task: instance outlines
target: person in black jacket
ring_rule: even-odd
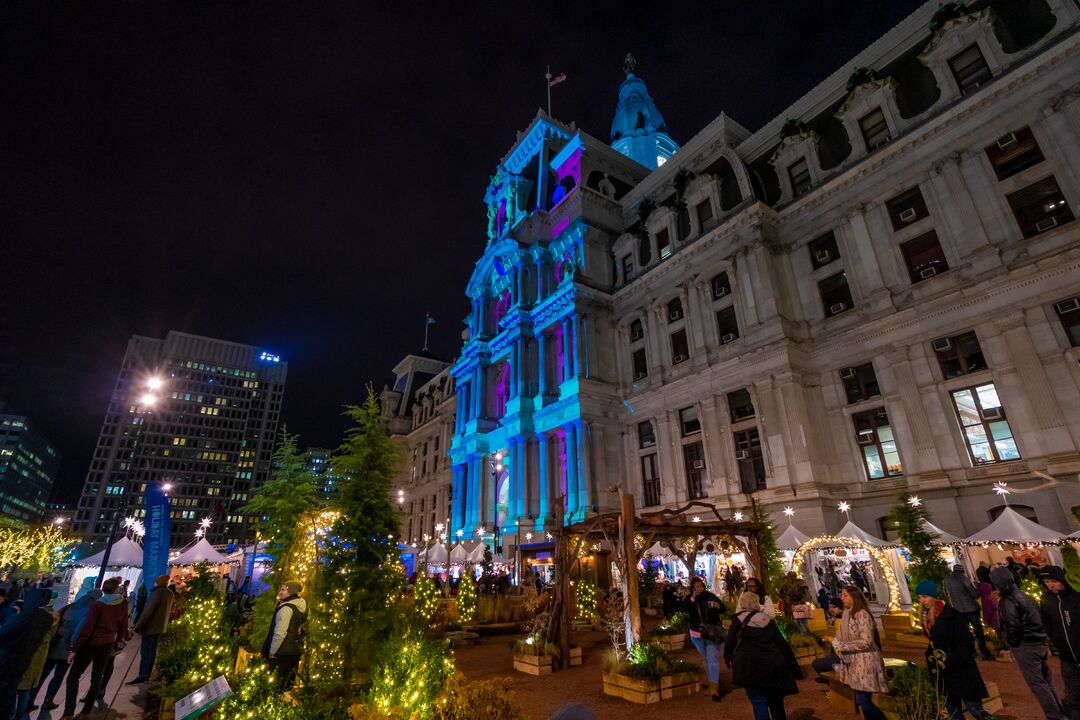
[[[999,593],[1000,637],[1011,650],[1017,666],[1048,720],[1068,720],[1054,689],[1048,662],[1048,637],[1043,625],[1041,613],[1034,599],[1021,591],[1015,584],[1012,573],[1006,567],[998,567],[991,570],[991,578]]]
[[[713,700],[718,701],[722,698],[719,679],[720,669],[720,660],[724,645],[724,639],[713,634],[718,627],[722,633],[722,616],[725,611],[724,603],[715,595],[706,589],[704,581],[696,576],[691,582],[691,594],[682,601],[681,611],[687,615],[689,629],[691,640],[705,663],[707,679],[713,686]]]
[[[277,597],[279,602],[272,618],[270,629],[265,640],[262,653],[276,677],[279,690],[286,691],[292,688],[303,649],[303,640],[301,629],[307,618],[307,601],[299,595],[303,587],[298,582],[286,582],[280,588]]]
[[[1070,720],[1080,720],[1080,595],[1067,582],[1065,572],[1061,567],[1051,565],[1040,568],[1040,579],[1048,591],[1043,596],[1040,609],[1044,627],[1051,641],[1058,652],[1066,691],[1066,698]]]
[[[56,622],[56,616],[47,609],[46,604],[51,596],[50,590],[32,589],[26,592],[23,612],[7,621],[0,629],[0,720],[15,718],[19,684],[41,646]]]
[[[922,580],[917,585],[916,592],[920,606],[920,616],[922,627],[930,642],[926,653],[928,669],[933,677],[937,686],[944,695],[950,720],[963,720],[964,709],[976,720],[990,720],[990,716],[982,705],[982,699],[989,696],[975,660],[974,640],[966,619],[956,610],[939,599],[941,590],[936,583],[930,580]]]
[[[802,672],[789,645],[783,638],[772,619],[760,610],[760,599],[755,593],[745,592],[739,598],[736,617],[732,620],[724,650],[725,661],[732,670],[733,684],[744,688],[753,707],[755,720],[785,720],[784,696],[798,693],[797,679],[802,678]]]

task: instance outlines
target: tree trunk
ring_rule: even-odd
[[[634,517],[634,495],[625,492],[620,486],[619,491],[621,510],[620,527],[622,535],[619,539],[619,548],[625,569],[623,573],[624,593],[624,620],[626,627],[627,651],[640,640],[641,626],[638,581],[638,565],[634,538],[635,534]]]

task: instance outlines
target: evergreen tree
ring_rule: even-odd
[[[910,553],[910,558],[908,566],[909,584],[913,589],[922,579],[932,580],[940,585],[949,571],[947,563],[941,558],[937,547],[933,543],[934,536],[926,530],[925,524],[930,522],[930,515],[922,504],[911,501],[908,497],[901,495],[898,504],[891,509],[888,516],[889,521],[895,523],[900,540]]]
[[[347,684],[374,653],[375,644],[387,636],[391,619],[387,610],[388,600],[398,594],[403,576],[398,572],[391,572],[388,565],[400,562],[391,538],[399,531],[399,521],[391,496],[392,484],[401,461],[401,449],[388,436],[373,387],[368,386],[364,404],[346,406],[345,414],[355,424],[347,431],[345,440],[335,455],[334,466],[344,479],[337,504],[340,514],[332,529],[332,540],[325,549],[326,571],[318,574],[318,591],[322,597],[332,599],[335,610],[341,612],[352,631],[341,636],[342,680]]]
[[[765,567],[757,571],[765,574],[764,580],[768,594],[776,599],[784,576],[784,569],[780,557],[776,539],[775,528],[767,511],[756,501],[752,501],[752,517],[755,522],[761,523],[762,529],[758,536],[758,544],[760,556]]]

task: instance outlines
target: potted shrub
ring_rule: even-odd
[[[796,658],[801,666],[808,666],[812,664],[813,660],[824,655],[824,651],[818,638],[813,635],[801,633],[792,633],[788,639],[789,644],[793,651]]]
[[[553,659],[559,657],[560,653],[559,647],[554,644],[546,642],[544,630],[540,630],[514,642],[513,650],[514,670],[537,676],[550,674],[553,670]]]
[[[603,679],[603,689],[605,694],[641,704],[648,704],[679,697],[688,696],[701,691],[700,669],[696,664],[671,659],[666,650],[657,643],[640,642],[631,648],[625,659],[619,659],[617,655],[610,656]]]
[[[685,649],[687,637],[688,619],[686,614],[680,612],[674,614],[670,619],[652,632],[653,639],[668,652],[679,651]]]

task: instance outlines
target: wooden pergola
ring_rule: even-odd
[[[620,510],[600,514],[564,528],[558,535],[555,562],[555,600],[546,637],[558,643],[562,650],[560,661],[565,668],[569,657],[569,632],[570,624],[569,577],[571,568],[583,558],[608,546],[620,575],[619,586],[622,592],[627,649],[640,640],[641,624],[638,590],[638,565],[644,552],[656,543],[669,550],[693,572],[695,556],[711,543],[717,547],[726,542],[742,550],[764,584],[765,568],[760,554],[759,537],[764,525],[754,521],[737,521],[723,517],[716,506],[702,501],[692,501],[678,508],[635,515],[634,496],[617,487],[611,489],[620,495]]]

